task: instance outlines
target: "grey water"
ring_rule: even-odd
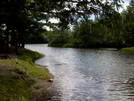
[[[121,51],[115,49],[109,48],[111,49],[86,49],[68,48],[64,48],[48,47],[47,44],[28,44],[24,47],[28,49],[30,49],[42,53],[46,56],[36,61],[36,63],[42,65],[47,66],[50,72],[51,73],[55,76],[54,81],[50,88],[45,92],[44,93],[41,98],[41,101],[134,101],[134,54],[133,52]]]

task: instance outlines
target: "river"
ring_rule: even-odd
[[[45,57],[40,59],[36,61],[36,63],[42,65],[47,66],[50,72],[51,73],[55,76],[54,81],[51,87],[45,92],[44,93],[41,99],[41,101],[134,101],[134,54],[133,52],[121,51],[114,49],[87,49],[67,48],[63,48],[47,47],[47,44],[26,44],[25,48],[40,52],[41,53],[45,54]]]

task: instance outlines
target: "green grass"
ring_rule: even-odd
[[[120,50],[127,51],[134,51],[134,47],[125,47],[127,48],[123,48]]]
[[[30,92],[29,88],[30,82],[19,75],[15,75],[14,73],[10,73],[10,75],[8,74],[4,74],[0,75],[0,101],[29,101],[30,97]]]
[[[38,58],[45,56],[39,53],[28,50],[22,50],[20,51],[21,55],[19,57],[22,59],[18,59],[18,64],[16,64],[16,59],[0,60],[0,101],[30,101],[30,86],[34,83],[33,80],[36,79],[47,79],[49,78],[49,74],[48,72],[34,66],[34,65],[33,61]]]
[[[12,59],[10,60],[5,60],[7,61],[3,60],[0,60],[0,64],[5,66],[8,67],[8,70],[12,71],[18,74],[22,74],[29,77],[34,78],[45,79],[49,78],[47,76],[48,74],[49,73],[41,69],[36,67],[32,64],[24,60],[20,60],[19,58],[18,63],[17,65],[16,63],[16,59]]]
[[[21,50],[20,53],[19,57],[24,60],[29,61],[27,62],[33,63],[33,61],[42,57],[44,57],[44,55],[40,53],[34,51],[26,50]]]

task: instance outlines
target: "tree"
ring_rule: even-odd
[[[9,31],[11,31],[12,43],[13,45],[15,42],[15,37],[16,32],[17,32],[19,36],[27,36],[31,35],[29,33],[40,31],[42,32],[43,29],[42,28],[43,24],[40,23],[41,20],[45,20],[47,22],[43,25],[51,25],[52,26],[49,21],[50,18],[56,18],[60,21],[58,26],[62,28],[63,30],[69,23],[76,24],[80,17],[81,18],[89,17],[91,14],[100,15],[100,13],[104,17],[110,16],[108,15],[112,13],[112,12],[110,8],[116,6],[116,7],[119,6],[119,2],[121,2],[121,0],[115,0],[111,2],[103,0],[90,0],[92,1],[86,0],[20,0],[22,1],[16,0],[1,0],[0,3],[0,27],[3,27],[3,24],[6,29],[5,32],[6,37],[7,35],[7,43],[9,38]],[[25,41],[26,37],[24,37],[21,40]]]
[[[134,0],[131,0],[128,7],[127,8],[127,9],[122,12],[123,20],[123,26],[124,30],[123,28],[123,35],[124,41],[127,45],[128,43],[128,46],[134,46],[134,16],[133,18],[134,12]]]

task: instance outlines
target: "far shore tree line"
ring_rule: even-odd
[[[49,41],[49,46],[68,47],[78,47],[89,48],[110,47],[122,48],[123,47],[130,47],[134,46],[134,6],[134,0],[131,0],[130,4],[129,2],[129,5],[126,10],[123,10],[120,14],[119,12],[112,9],[113,10],[111,14],[110,14],[108,18],[103,18],[103,16],[100,16],[93,21],[93,20],[86,18],[81,19],[74,27],[72,31],[71,31],[68,29],[55,29],[52,31],[47,32],[47,35],[46,35]]]
[[[108,1],[102,2],[102,0],[90,0],[92,1],[86,0],[20,0],[22,1],[16,0],[1,0],[0,3],[0,48],[5,44],[8,51],[9,46],[20,46],[24,47],[25,43],[44,43],[49,42],[49,46],[76,47],[116,47],[133,46],[134,30],[134,17],[133,19],[134,11],[134,0],[131,0],[130,5],[122,13],[118,13],[117,9],[121,7],[122,0],[115,0],[111,2]],[[57,24],[51,23],[49,20],[53,18],[58,19],[59,23]],[[54,30],[51,31],[47,31],[43,26],[48,26]],[[89,19],[92,14],[94,14],[96,18],[95,21]],[[68,25],[71,24],[74,26],[73,30],[70,30]]]

